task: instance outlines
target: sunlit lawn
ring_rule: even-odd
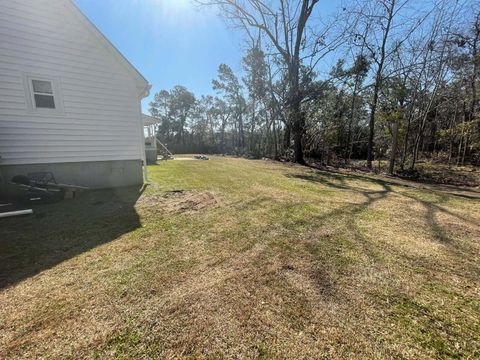
[[[218,157],[207,161],[168,161],[149,168],[151,184],[141,195],[136,189],[86,194],[81,198],[35,209],[37,217],[0,220],[0,358],[261,358],[268,359],[369,358],[480,358],[480,200],[396,185],[364,176],[326,173],[292,165]],[[194,210],[176,208],[156,201],[171,190],[188,190],[186,194],[210,194],[218,204]]]

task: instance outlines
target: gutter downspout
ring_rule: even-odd
[[[139,104],[140,126],[141,148],[142,156],[143,180],[144,184],[148,183],[148,174],[146,158],[145,140],[143,119],[141,103],[142,99],[143,99],[149,96],[152,85],[148,83],[144,90],[140,93],[139,100]]]

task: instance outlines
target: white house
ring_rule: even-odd
[[[71,0],[0,0],[0,175],[4,185],[15,175],[25,175],[30,172],[45,171],[53,172],[58,181],[97,188],[140,184],[143,180],[142,166],[145,161],[141,100],[149,94],[150,86],[146,80],[81,12]]]

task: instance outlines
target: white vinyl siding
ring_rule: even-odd
[[[142,159],[142,131],[138,81],[132,76],[132,72],[125,67],[97,37],[93,30],[87,26],[69,0],[0,0],[0,165],[88,161],[129,160]],[[46,106],[53,101],[56,108],[35,106],[41,99]],[[34,91],[34,80],[44,81],[36,84],[39,91]],[[51,90],[45,82],[51,83]],[[53,100],[45,97],[52,96]]]

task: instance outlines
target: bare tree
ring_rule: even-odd
[[[394,18],[398,12],[399,5],[397,0],[377,0],[372,2],[368,0],[359,4],[358,14],[360,18],[359,25],[362,29],[354,35],[360,41],[360,45],[366,48],[371,58],[374,70],[373,79],[374,78],[372,99],[370,103],[369,132],[368,141],[367,166],[372,169],[372,164],[374,148],[375,122],[375,118],[380,91],[384,80],[383,72],[387,56],[387,49]]]
[[[293,132],[294,148],[294,161],[301,164],[305,164],[303,152],[302,141],[305,129],[305,116],[302,110],[302,102],[304,95],[301,90],[301,71],[302,61],[310,60],[311,67],[315,66],[320,54],[331,51],[332,45],[325,42],[325,33],[317,34],[312,30],[307,25],[315,7],[319,0],[280,0],[276,6],[270,5],[270,2],[259,0],[197,0],[198,3],[205,5],[214,5],[219,7],[222,15],[244,30],[253,39],[252,30],[259,30],[283,64],[288,82],[288,92],[285,104],[288,124]],[[309,30],[313,32],[307,35]]]
[[[221,14],[246,33],[249,46],[243,61],[243,73],[237,74],[227,65],[221,65],[218,78],[212,83],[222,100],[195,96],[191,110],[187,96],[179,96],[179,88],[158,93],[152,103],[151,113],[164,121],[158,128],[159,136],[175,143],[177,149],[228,152],[260,157],[280,157],[290,153],[293,139],[294,161],[304,164],[304,153],[327,163],[337,164],[339,159],[367,159],[370,167],[374,156],[380,160],[389,156],[388,172],[404,171],[407,161],[412,171],[420,157],[447,159],[449,164],[478,163],[480,159],[479,104],[480,59],[478,53],[480,42],[480,12],[475,0],[433,0],[429,2],[416,2],[412,0],[344,0],[343,11],[332,14],[330,23],[337,22],[333,30],[318,17],[317,0],[195,0],[204,5],[218,6]],[[333,62],[339,54],[336,64],[329,73],[326,60]]]

